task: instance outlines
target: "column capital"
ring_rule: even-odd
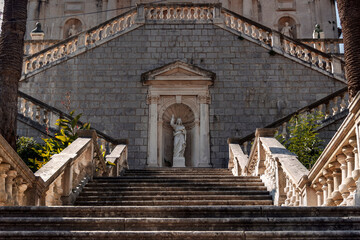
[[[200,94],[202,95],[198,95],[198,100],[200,104],[210,104],[211,102],[211,98],[210,94]]]
[[[147,98],[147,104],[157,104],[159,102],[160,98],[160,96],[158,95],[148,95]]]

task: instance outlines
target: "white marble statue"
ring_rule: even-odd
[[[291,30],[292,32],[292,28],[293,27],[289,26],[289,22],[285,22],[285,26],[282,28],[281,33],[286,36],[289,37],[293,38],[291,37],[293,37]]]
[[[178,118],[176,122],[177,123],[174,123],[175,119],[173,114],[170,123],[174,130],[173,134],[174,136],[174,145],[173,158],[184,158],[185,149],[186,145],[186,130],[184,125],[182,125],[182,122],[181,118]]]
[[[69,37],[73,36],[77,34],[76,26],[73,24],[69,30],[68,33],[68,37]]]

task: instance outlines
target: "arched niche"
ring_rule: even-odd
[[[82,31],[83,29],[83,25],[81,21],[79,19],[75,18],[69,18],[65,23],[63,29],[63,35],[64,39],[76,34]]]
[[[288,22],[288,26],[292,27],[291,28],[291,32],[290,30],[291,36],[289,36],[295,39],[296,39],[298,35],[298,30],[299,26],[295,20],[295,19],[290,16],[284,16],[280,18],[279,18],[277,22],[277,27],[279,32],[283,32],[282,31]]]
[[[191,158],[196,154],[192,154],[195,146],[193,146],[196,132],[195,123],[195,115],[192,109],[188,105],[181,103],[174,103],[165,110],[162,116],[162,142],[163,160],[162,165],[168,167],[172,167],[173,151],[174,146],[173,135],[173,128],[169,125],[173,114],[176,120],[181,117],[182,123],[185,127],[186,131],[186,137],[185,160],[185,166],[190,167],[194,166],[195,159]]]

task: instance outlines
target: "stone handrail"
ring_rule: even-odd
[[[61,118],[69,120],[73,120],[73,117],[65,113],[58,109],[48,105],[18,90],[18,116],[20,116],[22,121],[28,120],[27,123],[33,127],[36,127],[36,129],[44,134],[51,135],[51,133],[57,132],[56,120]],[[120,143],[126,143],[126,140],[118,140],[111,137],[97,130],[96,130],[98,138],[98,144],[100,144],[102,149],[106,150],[107,153],[111,152],[112,148],[116,145]],[[81,126],[84,124],[79,120],[77,125]]]
[[[273,137],[277,129],[256,129],[256,137],[249,158],[244,167],[245,171],[241,171],[241,175],[247,176],[251,175],[260,177],[271,194],[275,205],[296,206],[300,206],[300,193],[296,189],[297,184],[303,177],[307,175],[309,171],[300,163],[295,155],[290,152],[277,140]]]
[[[25,40],[24,45],[24,55],[31,55],[41,51],[53,45],[54,45],[61,41],[59,40]]]
[[[246,165],[248,161],[248,157],[244,154],[239,144],[233,144],[229,143],[229,162],[228,167],[232,172],[234,176],[238,176],[243,174],[246,170]]]
[[[260,176],[267,188],[273,196],[275,205],[292,206],[351,206],[360,204],[355,200],[360,198],[357,187],[360,183],[360,160],[358,152],[358,145],[360,141],[360,92],[349,106],[349,114],[314,165],[309,171],[299,162],[295,155],[286,150],[273,136],[277,129],[257,129],[255,141],[250,152],[249,159],[245,167],[246,171],[238,172],[242,175],[253,175]],[[234,144],[230,147],[234,149]]]
[[[35,74],[38,70],[55,64],[58,62],[83,52],[87,49],[98,45],[107,41],[136,27],[135,21],[137,16],[137,11],[134,9],[107,21],[95,27],[68,38],[41,51],[30,56],[24,57],[22,80],[29,74]]]
[[[4,139],[0,136],[0,206],[21,205],[42,205],[47,206],[72,204],[87,181],[95,176],[118,176],[128,166],[127,161],[127,145],[119,145],[115,147],[115,151],[108,156],[112,164],[107,165],[97,142],[97,137],[95,131],[88,130],[79,132],[80,137],[71,144],[60,153],[53,155],[48,163],[47,163],[34,174],[31,171]]]
[[[290,114],[264,127],[267,128],[276,128],[283,138],[287,138],[289,134],[287,131],[287,127],[291,118],[296,115],[307,114],[317,111],[321,113],[323,117],[322,121],[325,121],[338,114],[347,112],[348,100],[348,96],[347,87],[339,90],[334,93],[327,96],[321,99]],[[251,146],[251,142],[253,142],[255,138],[255,132],[254,132],[244,137],[239,139],[233,138],[229,140],[230,142],[240,144],[245,154],[248,154]]]
[[[289,37],[283,35],[279,32],[264,26],[253,21],[223,8],[221,12],[222,14],[224,26],[245,38],[257,41],[264,46],[268,46],[270,50],[297,60],[301,63],[305,63],[315,69],[330,74],[334,77],[344,82],[344,62],[340,59],[318,50]]]
[[[30,199],[32,193],[33,193],[32,189],[34,189],[36,185],[36,178],[32,172],[4,138],[0,134],[0,206],[19,205],[27,205],[31,203],[34,199]]]
[[[343,44],[343,39],[299,39],[299,41],[320,51],[330,54],[339,54],[340,52],[339,44]]]

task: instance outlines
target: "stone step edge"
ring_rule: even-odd
[[[210,237],[214,239],[218,239],[221,237],[236,237],[236,239],[279,238],[289,239],[289,237],[313,239],[319,237],[331,239],[347,239],[356,237],[360,237],[360,231],[70,231],[0,231],[0,237],[4,238],[7,237],[42,237],[46,238],[67,237],[71,238],[75,237],[79,237],[88,239],[92,237],[104,237],[116,239],[120,237],[132,237],[137,240],[139,236],[142,236],[151,239],[154,237],[158,237],[172,239],[177,238],[181,239],[184,237],[194,238],[205,237]]]

